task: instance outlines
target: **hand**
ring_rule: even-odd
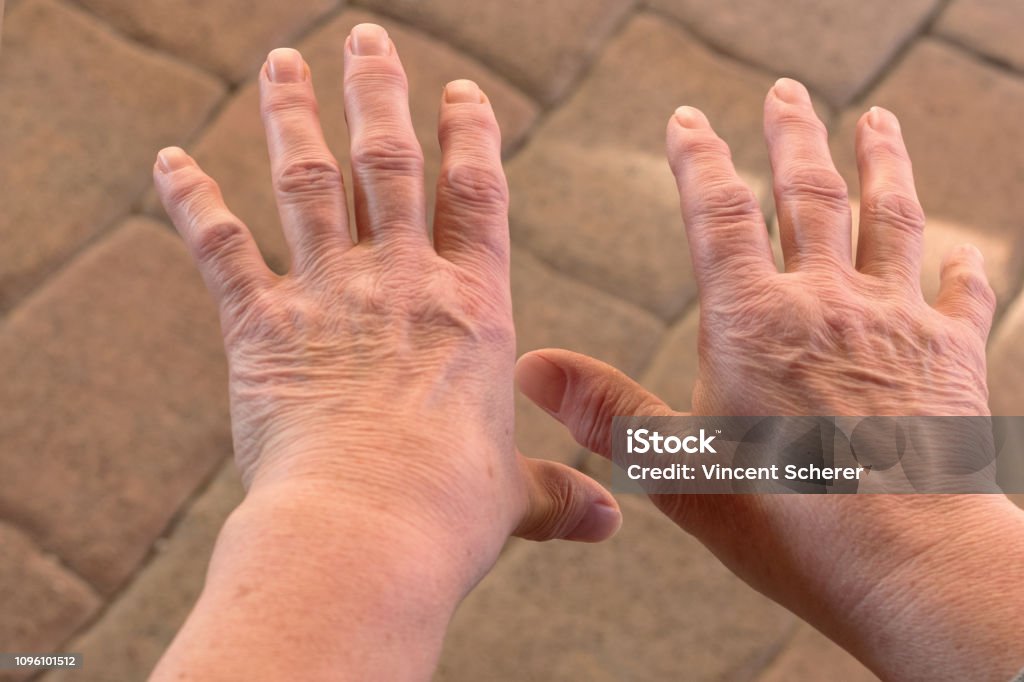
[[[292,271],[281,277],[267,269],[246,226],[227,209],[216,184],[180,148],[163,149],[153,172],[159,194],[217,302],[230,370],[230,394],[235,456],[249,493],[238,517],[278,523],[287,510],[294,530],[313,517],[310,541],[338,549],[323,569],[340,573],[353,552],[374,552],[380,562],[407,567],[411,592],[428,593],[427,580],[446,595],[462,596],[490,568],[510,533],[536,540],[559,538],[597,542],[615,533],[621,521],[617,503],[600,485],[567,466],[520,456],[513,444],[513,373],[515,342],[509,291],[507,188],[500,160],[500,132],[487,97],[471,81],[454,81],[444,90],[438,133],[443,153],[432,246],[425,217],[422,154],[410,121],[406,77],[393,44],[381,26],[357,25],[347,42],[344,89],[354,183],[356,243],[351,239],[342,175],[322,136],[309,68],[294,49],[272,51],[258,81],[280,219],[292,254]],[[242,543],[220,543],[245,552]]]
[[[979,252],[971,246],[958,247],[946,257],[936,306],[926,305],[918,285],[924,220],[898,123],[892,113],[876,107],[862,117],[856,130],[862,205],[856,266],[851,251],[851,219],[846,187],[830,160],[825,127],[815,115],[805,87],[782,78],[765,99],[765,122],[786,272],[777,273],[757,199],[735,173],[726,144],[716,136],[702,112],[682,106],[668,125],[668,157],[677,179],[700,298],[699,371],[692,402],[695,415],[987,415],[985,344],[995,304]],[[948,537],[968,528],[976,536],[1016,514],[1000,496],[891,497],[655,495],[654,503],[682,527],[695,535],[744,579],[834,636],[880,671],[878,647],[863,651],[843,610],[920,597],[927,589],[901,595],[877,587],[903,564],[943,566],[942,557],[964,550]],[[614,415],[681,415],[616,370],[590,358],[559,350],[543,350],[523,356],[516,371],[521,390],[567,426],[582,445],[610,457],[611,420]],[[922,614],[909,606],[899,619],[877,626],[876,638]]]

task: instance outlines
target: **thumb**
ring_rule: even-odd
[[[544,541],[554,539],[562,539],[587,542],[598,542],[613,536],[622,524],[622,517],[618,504],[612,495],[594,480],[574,469],[560,463],[521,457],[528,484],[528,508],[513,535],[529,540]]]
[[[526,354],[518,361],[515,374],[517,384],[522,393],[565,425],[579,444],[605,457],[611,457],[612,418],[616,416],[667,416],[676,414],[665,403],[620,371],[609,365],[587,356],[560,349],[546,349]]]

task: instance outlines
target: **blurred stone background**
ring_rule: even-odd
[[[341,162],[347,161],[340,86],[343,40],[354,23],[376,20],[390,29],[409,73],[415,122],[430,165],[437,163],[436,110],[443,83],[458,77],[474,78],[488,92],[502,122],[511,188],[515,312],[522,351],[548,345],[568,347],[612,362],[685,410],[695,368],[695,294],[674,187],[663,156],[663,127],[676,105],[691,104],[706,111],[771,214],[770,179],[761,130],[762,97],[779,75],[803,79],[831,130],[837,162],[855,191],[851,128],[862,110],[879,103],[900,115],[930,221],[923,290],[934,296],[940,253],[961,240],[981,246],[1001,305],[990,348],[993,411],[1012,415],[1024,410],[1024,299],[1019,297],[1024,226],[1024,4],[1017,0],[648,0],[289,0],[8,0],[0,70],[0,651],[84,651],[85,669],[34,676],[43,682],[143,680],[196,598],[217,528],[242,495],[231,464],[225,369],[215,315],[195,271],[149,190],[153,155],[164,144],[185,145],[221,183],[229,204],[252,226],[270,262],[282,267],[287,260],[269,189],[269,175],[253,80],[269,48],[300,47],[315,72],[327,134]],[[441,680],[873,680],[857,662],[727,573],[705,550],[638,499],[624,499],[625,527],[607,546],[510,544],[496,568],[458,612],[437,677]],[[518,435],[524,451],[602,473],[599,462],[573,444],[554,423],[522,402]]]

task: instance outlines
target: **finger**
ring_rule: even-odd
[[[590,357],[564,350],[546,349],[525,354],[517,363],[515,373],[517,385],[525,395],[565,425],[579,444],[605,457],[611,457],[612,417],[639,415],[664,416],[675,414],[666,404],[617,369]]]
[[[502,274],[507,273],[509,252],[508,217],[508,185],[502,168],[500,130],[489,102],[478,86],[470,80],[457,80],[446,85],[442,98],[439,123],[439,138],[442,154],[441,171],[438,182],[434,229],[435,246],[440,255],[456,263],[468,265],[498,266]]]
[[[735,171],[728,146],[714,132],[703,113],[691,107],[680,107],[667,127],[667,151],[670,165],[676,178],[693,267],[702,298],[719,293],[728,296],[735,290],[733,285],[747,283],[775,272],[767,229],[756,197]]]
[[[540,541],[562,539],[586,542],[598,542],[613,536],[621,526],[622,518],[619,507],[613,496],[594,480],[568,466],[552,461],[522,458],[528,481],[529,498],[527,511],[513,534],[524,539]]]
[[[259,79],[261,109],[268,145],[274,187],[285,236],[291,248],[294,264],[298,269],[330,252],[339,252],[353,245],[347,226],[347,213],[343,180],[338,164],[325,142],[318,115],[318,108],[309,70],[300,53],[294,49],[282,48],[270,52]]]
[[[891,113],[878,107],[873,107],[858,121],[856,146],[861,192],[857,268],[862,272],[895,281],[920,295],[920,276],[924,215],[916,192],[911,164],[896,117]]]
[[[797,81],[784,78],[778,81],[767,96],[765,106],[765,130],[773,176],[773,187],[780,228],[780,239],[787,270],[791,271],[800,267],[802,263],[818,261],[832,268],[840,263],[852,267],[851,244],[851,219],[846,184],[835,168],[829,152],[826,127],[816,115],[806,88]]]
[[[217,184],[199,168],[195,161],[179,148],[169,147],[160,151],[154,170],[154,180],[162,203],[195,260],[208,288],[218,302],[222,304],[246,297],[258,289],[269,285],[275,277],[266,265],[248,229],[225,205]]]
[[[961,321],[972,327],[982,339],[987,339],[991,326],[996,305],[996,298],[985,273],[983,257],[978,249],[970,245],[963,245],[953,249],[943,260],[940,272],[940,286],[935,305],[936,309],[947,316]]]
[[[427,244],[423,180],[423,153],[414,133],[409,110],[407,79],[394,46],[383,28],[374,24],[360,24],[353,28],[346,42],[344,98],[350,136],[357,230],[361,239],[417,239]]]

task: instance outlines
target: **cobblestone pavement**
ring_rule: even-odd
[[[762,98],[774,79],[785,74],[807,82],[832,133],[837,163],[855,189],[852,124],[870,104],[888,106],[901,117],[930,223],[923,289],[933,296],[941,251],[968,240],[982,247],[1002,305],[991,346],[992,407],[998,414],[1024,411],[1024,297],[1019,296],[1024,240],[1024,4],[1018,0],[718,0],[475,0],[216,0],[8,0],[0,72],[0,377],[0,650],[83,651],[85,670],[35,676],[47,682],[143,680],[194,601],[217,529],[242,492],[231,467],[225,368],[214,311],[189,260],[149,190],[151,162],[161,145],[185,145],[222,184],[228,202],[253,228],[269,260],[279,268],[286,260],[273,206],[253,79],[268,49],[286,44],[301,48],[316,74],[327,136],[343,163],[347,152],[340,87],[342,39],[356,22],[378,21],[390,29],[409,71],[415,124],[430,166],[437,164],[436,106],[442,83],[457,77],[475,78],[491,97],[502,125],[511,187],[515,312],[522,351],[548,344],[572,348],[609,360],[685,410],[695,369],[696,296],[673,184],[663,157],[663,129],[671,110],[683,103],[703,108],[732,147],[737,165],[772,213],[761,119]],[[838,648],[732,577],[702,548],[637,499],[627,499],[625,528],[609,546],[510,544],[495,570],[458,612],[437,678],[444,680],[709,680],[874,679]],[[524,451],[605,473],[546,417],[521,401],[518,434]]]

